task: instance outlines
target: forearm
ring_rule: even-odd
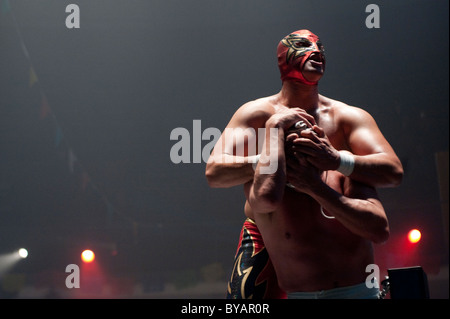
[[[252,185],[251,184],[249,195],[249,203],[255,213],[266,213],[271,212],[276,209],[281,202],[283,198],[286,181],[286,162],[284,148],[284,130],[269,122],[266,126],[266,136],[265,140],[258,164],[257,164]]]
[[[403,177],[403,169],[401,163],[397,157],[390,156],[384,153],[380,153],[376,154],[372,154],[362,156],[354,155],[355,162],[353,171],[349,177],[356,181],[364,183],[378,188],[398,186],[401,182]]]
[[[389,231],[388,222],[383,208],[377,199],[373,198],[365,199],[351,198],[337,192],[324,183],[320,183],[307,193],[321,205],[322,209],[326,211],[328,215],[332,215],[345,227],[354,234],[370,240],[375,243],[381,243],[387,240],[389,236]]]
[[[205,176],[210,187],[219,188],[226,188],[241,185],[253,179],[254,175],[254,170],[253,166],[256,160],[256,156],[246,156],[248,157],[230,155],[226,154],[222,154],[219,156],[211,156],[206,166]]]
[[[323,171],[332,170],[337,170],[355,180],[377,188],[384,187],[393,187],[397,186],[401,183],[403,175],[403,168],[401,163],[391,146],[381,137],[373,138],[371,134],[365,133],[358,134],[347,142],[349,149],[338,151],[329,141],[322,128],[314,126],[314,130],[305,130],[301,132],[301,137],[293,141],[293,150],[307,155],[309,163],[318,169]],[[339,169],[343,162],[345,154],[351,154],[352,166],[350,170],[346,169],[342,170]]]

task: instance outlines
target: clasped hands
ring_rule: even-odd
[[[302,109],[298,108],[289,108],[276,113],[276,118],[280,123],[279,127],[283,129],[285,134],[286,178],[290,186],[294,186],[297,191],[308,193],[316,185],[322,182],[322,172],[329,170],[336,170],[339,165],[340,157],[339,153],[331,144],[323,129],[317,125],[314,117]],[[295,124],[302,121],[303,126],[295,129]]]

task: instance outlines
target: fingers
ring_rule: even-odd
[[[298,152],[296,157],[303,155],[315,156],[319,147],[311,138],[304,137],[299,137],[298,133],[290,133],[286,138],[285,147],[286,145],[286,150],[287,154],[294,154],[294,152]],[[302,136],[303,136],[303,132],[301,132]],[[308,132],[306,135],[310,135]],[[312,134],[315,135],[315,133]],[[319,141],[316,142],[319,143]],[[313,138],[316,139],[318,138]]]
[[[288,136],[286,138],[286,142],[291,142],[291,143],[295,140],[299,138],[298,134],[294,132],[290,133],[288,133]]]
[[[313,130],[317,135],[318,137],[323,138],[325,137],[325,133],[323,129],[320,127],[316,125],[313,126]]]
[[[307,129],[301,132],[301,136],[305,137],[311,140],[316,142],[320,141],[319,138],[320,137],[316,132],[314,128],[318,128],[317,126],[313,126],[313,128],[309,129]]]
[[[297,112],[296,113],[297,119],[294,125],[299,124],[301,124],[301,126],[306,125],[306,129],[311,129],[316,125],[314,117],[303,111],[304,110],[298,109],[301,111]],[[297,127],[295,128],[299,128],[301,127]]]
[[[313,127],[312,126],[316,125],[315,118],[304,110],[300,108],[294,108],[295,111],[301,116],[303,120],[306,120],[307,124],[311,124],[307,126]]]
[[[292,126],[296,123],[300,121],[304,121],[308,128],[312,128],[316,123],[314,117],[306,112],[306,111],[300,108],[291,108],[289,109],[283,109],[277,112],[277,113],[283,117],[287,117],[286,120],[287,127],[291,127]]]
[[[297,138],[291,137],[290,140],[289,140],[291,144],[293,149],[299,151],[304,149],[305,148],[309,148],[313,150],[317,150],[321,147],[319,147],[320,143],[320,140],[316,139],[305,138],[301,137]]]
[[[310,148],[314,150],[318,150],[320,147],[321,142],[322,144],[321,137],[317,134],[323,134],[323,130],[316,126],[314,127],[319,129],[318,133],[316,133],[316,129],[309,129],[305,130],[300,133],[301,136],[297,136],[297,137],[289,135],[288,137],[289,137],[288,141],[292,144],[292,148],[293,148],[297,150],[303,149],[305,147]]]
[[[292,149],[293,153],[298,153],[302,154],[306,156],[315,157],[317,156],[317,150],[313,148],[306,146],[292,146]]]

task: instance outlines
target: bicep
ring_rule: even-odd
[[[263,110],[259,110],[257,107],[250,104],[242,106],[233,116],[222,133],[214,149],[214,154],[217,155],[224,154],[238,156],[245,156],[256,155],[258,152],[258,129],[264,127],[266,119],[270,116]]]
[[[347,142],[353,154],[358,155],[366,155],[384,153],[392,153],[393,149],[392,148],[381,132],[376,122],[372,116],[362,109],[352,108],[351,112],[343,118],[346,138],[347,136]]]

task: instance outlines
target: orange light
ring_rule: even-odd
[[[420,231],[416,229],[412,229],[408,234],[408,240],[412,243],[416,243],[420,241],[421,237],[421,233]]]
[[[95,255],[93,251],[91,250],[84,250],[81,255],[82,260],[87,263],[91,263],[95,259]]]

